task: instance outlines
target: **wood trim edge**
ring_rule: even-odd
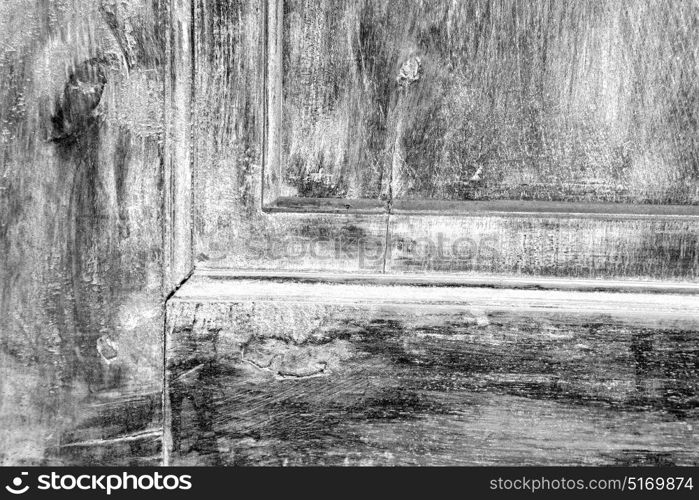
[[[164,133],[163,198],[163,295],[168,296],[191,272],[194,266],[192,255],[192,200],[193,196],[192,177],[192,118],[193,108],[192,103],[194,90],[193,13],[194,6],[192,0],[168,0],[168,35],[166,39],[166,65],[164,115],[165,129]]]

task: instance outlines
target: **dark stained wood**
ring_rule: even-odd
[[[31,2],[8,0],[0,4],[0,465],[157,463],[161,447],[162,419],[158,399],[162,386],[163,275],[162,271],[163,79],[167,10],[163,1],[71,1]]]
[[[636,294],[505,291],[470,288],[455,289],[285,283],[236,280],[212,285],[208,278],[195,276],[168,304],[167,377],[173,441],[169,463],[183,465],[419,465],[634,464],[696,465],[699,461],[696,432],[697,350],[695,298]]]
[[[322,198],[283,197],[276,198],[273,204],[265,206],[264,210],[269,213],[288,212],[323,213],[350,213],[354,214],[381,213],[388,213],[388,203],[378,200],[360,199]]]
[[[495,200],[503,199],[555,201],[697,204],[697,141],[698,39],[686,25],[699,14],[695,2],[650,5],[643,1],[617,2],[534,1],[530,2],[480,0],[473,2],[386,0],[339,2],[328,0],[269,0],[269,58],[267,80],[270,90],[269,123],[274,123],[274,133],[268,136],[270,180],[269,203],[279,196],[380,199]]]

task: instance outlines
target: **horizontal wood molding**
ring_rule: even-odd
[[[390,209],[387,203],[380,200],[366,199],[320,198],[286,197],[279,197],[271,204],[264,206],[263,210],[268,213],[298,212],[303,213],[390,213]]]
[[[386,201],[370,199],[280,197],[275,200],[273,204],[265,206],[264,211],[270,213],[294,212],[309,213],[382,213],[403,215],[504,216],[513,216],[595,218],[668,218],[699,219],[699,205],[671,205],[585,202],[511,200],[472,200],[468,201],[426,200],[415,199]]]
[[[582,316],[586,314],[603,315],[637,324],[668,321],[673,324],[699,325],[699,306],[697,308],[696,289],[689,287],[689,294],[676,294],[642,293],[643,287],[639,283],[637,288],[620,293],[608,282],[606,291],[593,291],[583,283],[580,289],[574,289],[572,282],[565,287],[538,290],[523,288],[495,288],[467,283],[449,286],[418,286],[407,281],[384,282],[358,279],[341,283],[320,275],[316,280],[301,280],[288,277],[275,280],[246,278],[205,273],[195,273],[175,294],[169,302],[191,302],[288,301],[302,303],[341,303],[365,307],[403,305],[451,307],[455,306],[474,307],[492,311],[516,310],[550,314],[558,312]]]
[[[499,216],[491,215],[412,215],[313,213],[299,212],[263,214],[240,224],[236,232],[220,231],[215,246],[210,242],[208,252],[198,254],[198,269],[370,272],[394,274],[411,273],[446,273],[510,275],[521,278],[624,279],[696,282],[699,275],[699,218],[652,216],[586,217],[537,214]]]
[[[629,218],[647,217],[692,218],[699,218],[699,206],[615,203],[549,201],[502,200],[480,201],[410,200],[394,200],[391,207],[390,213],[409,215],[423,214],[428,215],[480,215],[523,216],[573,217],[578,218],[589,217],[610,218],[614,217]]]
[[[468,272],[575,278],[679,280],[696,281],[699,274],[699,220],[676,218],[611,218],[527,216],[471,216],[463,217],[445,216],[393,215],[389,223],[387,261],[385,266],[386,272]]]
[[[552,290],[590,292],[617,292],[621,293],[632,292],[648,294],[676,294],[699,295],[699,283],[623,279],[617,280],[556,278],[503,275],[438,273],[407,273],[403,274],[389,273],[384,274],[355,272],[351,273],[310,272],[218,269],[200,269],[194,274],[195,279],[202,278],[212,281],[245,280],[266,281],[270,283],[307,283],[352,284],[378,286],[393,286],[402,285],[420,287],[472,287],[502,289],[537,290]]]

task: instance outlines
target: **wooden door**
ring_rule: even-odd
[[[189,276],[167,304],[166,462],[176,463],[261,464],[696,464],[697,347],[699,243],[696,36],[680,28],[697,15],[695,4],[651,5],[646,2],[507,2],[272,0],[266,2],[193,0],[179,7],[182,17],[172,45],[172,142],[171,235],[174,277]]]

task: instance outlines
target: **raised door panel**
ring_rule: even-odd
[[[198,0],[193,2],[193,247],[194,266],[203,269],[403,273],[421,272],[696,281],[697,271],[696,141],[692,85],[696,41],[675,27],[697,7],[684,3],[676,9],[638,4],[519,3],[286,0],[219,2]]]
[[[386,0],[271,0],[268,9],[269,148],[266,204],[274,204],[276,197],[365,199],[522,200],[696,204],[699,200],[697,100],[699,39],[681,25],[699,13],[694,3],[662,4],[603,2],[528,2],[479,0],[474,2]]]

